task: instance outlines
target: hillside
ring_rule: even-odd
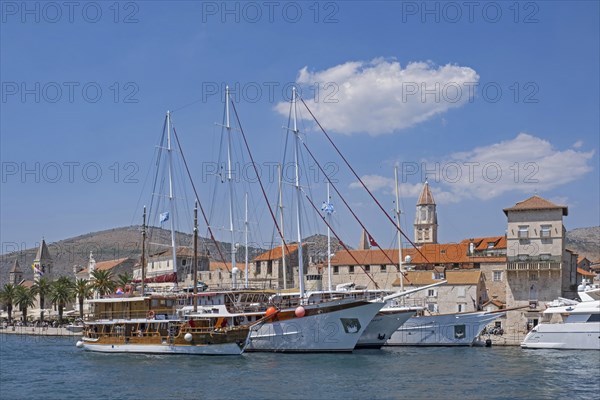
[[[90,252],[93,252],[94,257],[97,262],[111,260],[126,257],[130,257],[138,260],[141,255],[141,226],[130,226],[95,232],[86,234],[52,243],[47,243],[50,254],[54,262],[54,276],[73,275],[73,270],[87,267]],[[37,251],[37,247],[18,252],[3,254],[0,260],[0,282],[7,282],[9,270],[17,258],[25,279],[32,279],[33,275],[31,267]],[[157,251],[158,247],[153,243],[170,243],[170,231],[159,228],[150,228],[147,251],[151,253]],[[211,240],[200,237],[199,242],[199,250],[208,249],[212,258],[220,258],[216,246]],[[177,244],[192,246],[192,235],[177,232]],[[230,257],[230,247],[229,243],[218,242],[223,256],[227,261]],[[249,254],[252,259],[263,250],[249,246]]]
[[[577,228],[567,232],[566,248],[572,250],[581,256],[585,256],[591,261],[595,261],[600,260],[600,226],[595,227],[581,228]]]

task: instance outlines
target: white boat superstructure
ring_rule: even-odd
[[[591,286],[587,282],[583,282],[578,289],[581,302],[564,299],[559,299],[549,304],[547,309],[543,312],[542,321],[529,332],[521,344],[522,348],[547,349],[577,349],[600,350],[600,288]]]
[[[481,311],[479,312],[474,312],[412,317],[396,331],[386,343],[389,346],[473,346],[483,330],[487,325],[503,315],[503,313]]]

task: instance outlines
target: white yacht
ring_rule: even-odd
[[[561,298],[549,304],[547,309],[543,312],[542,321],[529,332],[521,344],[521,348],[548,349],[577,349],[600,350],[600,287],[591,285],[585,281],[578,287],[580,302]]]
[[[471,346],[475,345],[482,331],[487,325],[503,315],[504,313],[480,311],[476,312],[471,312],[425,316],[418,316],[412,317],[395,332],[386,343],[387,346]]]

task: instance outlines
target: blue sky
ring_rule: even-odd
[[[4,252],[35,245],[42,236],[49,242],[88,232],[139,223],[140,205],[150,196],[146,179],[167,110],[174,110],[173,118],[204,206],[215,204],[213,226],[226,226],[225,189],[215,190],[210,171],[224,155],[218,151],[223,111],[222,89],[229,84],[255,159],[265,172],[283,158],[286,131],[289,87],[295,82],[303,89],[302,96],[335,142],[386,209],[393,209],[393,167],[400,166],[403,226],[411,237],[416,198],[427,174],[438,205],[439,240],[445,242],[505,233],[506,221],[502,209],[535,194],[569,206],[566,228],[599,225],[600,81],[599,2],[474,2],[470,7],[461,2],[190,2],[79,2],[70,8],[61,2],[3,2],[0,47],[2,93],[0,122],[2,171],[0,234]],[[339,190],[381,245],[388,247],[394,244],[394,231],[331,148],[304,109],[299,111],[304,138],[319,160],[331,170]],[[248,184],[241,168],[236,194],[251,191],[251,241],[269,244],[274,228],[256,186]],[[361,229],[335,195],[333,225],[345,242],[356,246]],[[311,165],[310,189],[317,205],[325,199],[325,181]],[[306,213],[306,234],[326,231],[314,215]],[[276,181],[265,179],[270,199],[275,202]],[[293,196],[285,194],[286,218],[291,219]],[[243,215],[243,200],[236,200],[236,226]],[[194,197],[181,195],[180,202],[191,205]],[[249,159],[237,146],[241,166]],[[218,237],[227,241],[229,236],[217,228]]]

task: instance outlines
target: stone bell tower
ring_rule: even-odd
[[[52,281],[52,275],[53,261],[50,255],[48,248],[44,239],[42,239],[32,266],[34,274],[34,281],[38,281],[43,275]]]
[[[416,213],[414,225],[414,240],[417,245],[428,244],[437,244],[437,227],[438,229],[437,218],[436,205],[427,180],[426,179],[424,185],[416,206]]]
[[[23,273],[21,269],[20,268],[18,260],[15,260],[13,266],[9,272],[9,283],[15,285],[19,285],[23,279]]]

